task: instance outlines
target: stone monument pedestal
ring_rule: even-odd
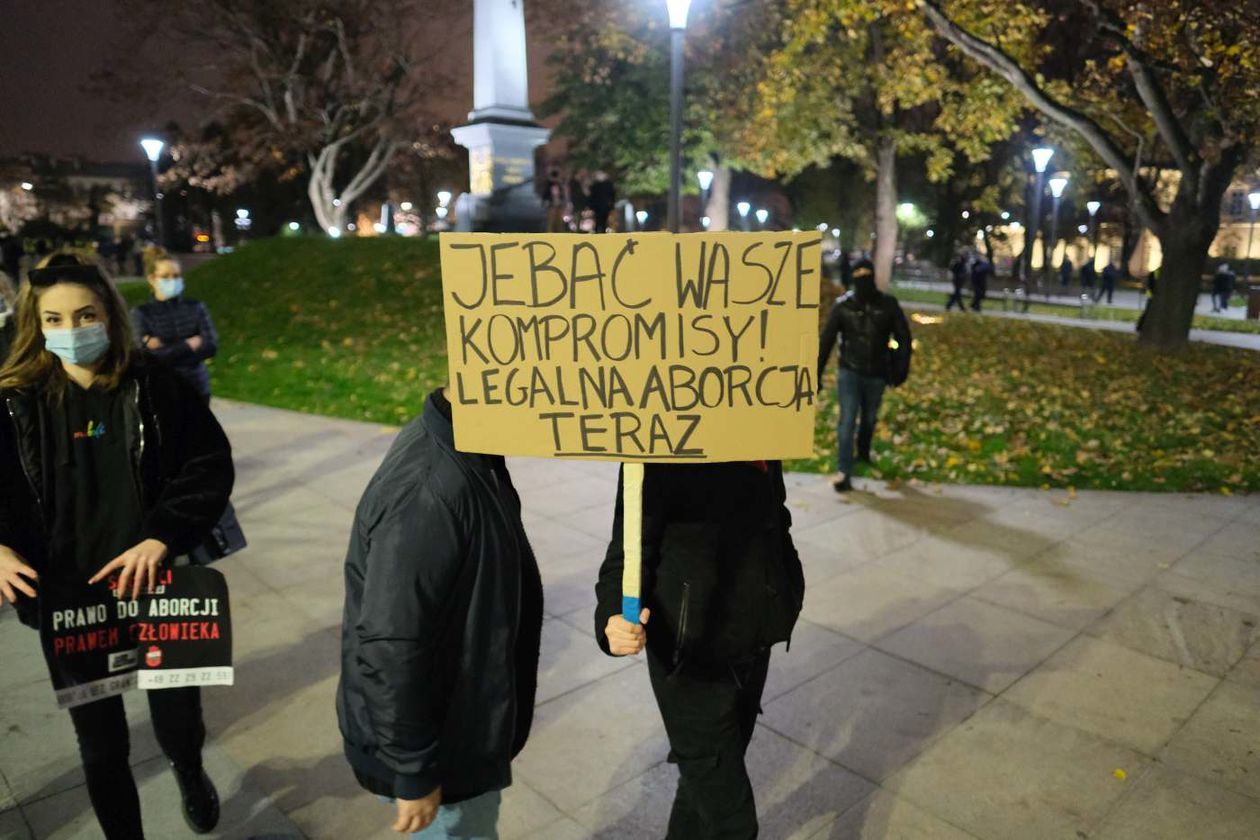
[[[499,115],[483,116],[476,112],[470,115],[473,121],[452,131],[455,141],[469,150],[470,190],[456,201],[456,229],[463,232],[542,232],[546,226],[546,211],[535,189],[534,150],[549,140],[549,130],[534,123],[530,111],[522,111],[523,119],[505,119]]]

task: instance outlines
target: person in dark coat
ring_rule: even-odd
[[[218,422],[180,377],[134,352],[125,304],[100,270],[69,255],[56,255],[43,267],[32,271],[17,304],[18,329],[12,352],[0,372],[0,472],[5,486],[0,496],[0,601],[13,601],[22,622],[38,629],[42,599],[115,582],[118,597],[136,599],[143,589],[152,592],[162,568],[203,541],[226,508],[234,477],[230,446]],[[111,696],[71,708],[90,801],[107,840],[143,839],[140,803],[129,760],[129,731],[121,696]],[[219,822],[219,799],[201,761],[205,735],[199,687],[179,687],[145,692],[158,742],[172,767],[183,799],[183,818],[196,833],[207,833]]]
[[[1061,287],[1066,288],[1070,285],[1071,280],[1074,270],[1074,265],[1070,259],[1065,255],[1060,265],[1059,270]]]
[[[595,172],[594,179],[589,192],[588,203],[594,214],[595,226],[595,233],[604,233],[608,231],[609,217],[616,205],[616,193],[614,185],[607,173],[601,170]]]
[[[981,312],[983,303],[986,298],[989,279],[994,271],[992,263],[982,255],[976,254],[971,265],[971,280],[973,291],[973,297],[970,309],[976,312]]]
[[[792,539],[781,463],[772,461],[703,464],[646,464],[642,488],[642,605],[637,624],[623,617],[623,491],[619,482],[611,539],[596,583],[595,636],[602,651],[615,657],[646,653],[648,674],[670,745],[668,761],[677,765],[679,777],[665,840],[751,840],[759,834],[755,801],[744,758],[754,732],[773,644],[789,641],[803,601],[804,575]]]
[[[908,321],[896,298],[877,290],[871,261],[863,260],[854,267],[854,290],[841,297],[833,307],[821,334],[817,369],[820,383],[828,360],[838,345],[839,369],[837,384],[841,411],[837,431],[837,472],[832,486],[838,493],[852,490],[855,429],[857,433],[857,455],[864,462],[871,461],[871,447],[884,391],[888,385],[899,386],[908,378],[912,349],[912,338]]]
[[[947,299],[946,311],[950,311],[956,304],[962,312],[966,309],[963,296],[969,272],[968,259],[966,252],[960,252],[949,268],[954,293]]]
[[[23,240],[15,235],[9,235],[0,242],[0,270],[7,274],[15,287],[21,284],[20,272],[21,262],[24,252]]]
[[[1097,271],[1092,258],[1083,263],[1079,271],[1080,281],[1082,289],[1092,290],[1096,284],[1097,280]]]
[[[134,333],[145,352],[170,366],[190,383],[208,405],[211,397],[210,377],[205,362],[217,354],[218,336],[205,303],[184,296],[184,282],[179,263],[170,257],[156,260],[148,279],[154,299],[138,306],[132,312]]]
[[[1236,281],[1236,276],[1228,263],[1221,263],[1213,277],[1212,292],[1213,312],[1223,312],[1229,309],[1229,299],[1233,295]]]
[[[434,824],[437,837],[495,837],[501,791],[511,785],[511,761],[523,748],[530,731],[535,700],[543,609],[541,577],[521,521],[521,505],[502,457],[459,452],[455,447],[451,408],[443,389],[429,395],[421,415],[401,431],[359,502],[345,564],[345,605],[341,639],[341,674],[335,704],[346,757],[363,789],[396,802],[395,832],[418,832]]]
[[[1097,303],[1105,294],[1108,304],[1112,304],[1116,285],[1120,276],[1120,272],[1118,267],[1114,261],[1109,261],[1102,273],[1100,285],[1094,299]]]

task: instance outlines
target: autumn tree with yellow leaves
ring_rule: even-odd
[[[1042,4],[1056,15],[1059,31],[1071,31],[1073,42],[1055,45],[1074,66],[1046,76],[1038,56],[1014,49],[991,25],[1009,15],[1024,14],[1020,3],[973,0],[917,0],[923,18],[959,52],[1000,78],[1048,120],[1079,137],[1124,189],[1133,211],[1161,242],[1164,260],[1142,333],[1143,343],[1165,350],[1181,349],[1186,344],[1209,249],[1219,230],[1222,199],[1241,166],[1255,160],[1260,123],[1260,4],[1255,0],[1082,0]],[[1160,189],[1161,173],[1171,169],[1179,178],[1169,200]]]

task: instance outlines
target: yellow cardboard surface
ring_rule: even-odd
[[[813,451],[822,237],[815,231],[693,234],[442,234],[442,279],[456,445],[461,451],[542,457],[653,462],[722,461],[808,457]]]

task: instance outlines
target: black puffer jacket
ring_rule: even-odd
[[[723,670],[724,666],[744,659],[777,642],[788,641],[802,605],[804,586],[803,570],[790,536],[791,517],[786,507],[781,463],[773,461],[680,465],[647,464],[643,483],[642,603],[652,611],[647,626],[648,644],[660,659],[677,667]],[[622,610],[623,532],[622,488],[619,484],[612,536],[596,587],[595,635],[603,652],[610,653],[605,630],[608,619]]]
[[[127,436],[132,457],[132,473],[117,480],[136,483],[146,516],[140,530],[141,539],[155,538],[167,545],[171,558],[188,552],[203,540],[225,510],[235,478],[229,442],[214,416],[186,382],[165,366],[139,358],[119,386],[126,394]],[[54,521],[52,477],[54,473],[51,409],[44,397],[28,392],[0,391],[0,475],[4,484],[0,499],[0,543],[16,551],[39,572],[46,568],[50,529]],[[35,600],[20,596],[17,606],[21,620],[34,628],[39,614]]]
[[[421,416],[402,430],[360,501],[345,565],[346,598],[342,632],[342,669],[337,698],[337,713],[347,759],[358,774],[378,783],[364,787],[408,800],[423,797],[441,784],[443,802],[455,802],[510,785],[510,760],[523,748],[532,723],[542,619],[542,587],[537,565],[520,521],[520,503],[501,458],[456,452],[451,422],[439,406],[446,401],[431,395]]]
[[[908,379],[912,349],[909,324],[896,298],[876,291],[868,300],[854,292],[849,292],[839,299],[833,307],[821,335],[818,362],[818,374],[820,379],[839,336],[839,364],[862,375],[882,378],[895,387]],[[898,346],[893,351],[888,348],[890,337],[894,338]]]

